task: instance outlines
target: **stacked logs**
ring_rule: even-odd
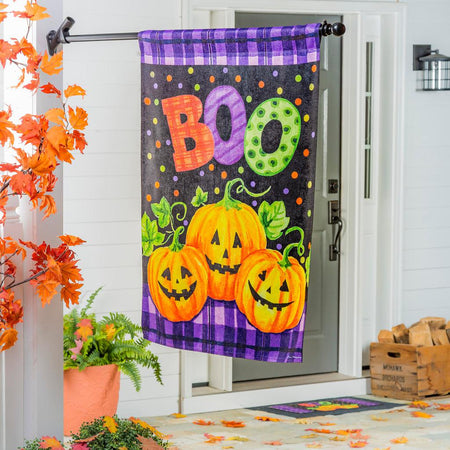
[[[393,343],[408,344],[417,346],[450,345],[450,321],[440,317],[425,317],[407,328],[403,323],[395,326],[390,330],[381,330],[378,335],[378,342],[383,343]]]

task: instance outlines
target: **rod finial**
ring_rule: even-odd
[[[69,34],[70,30],[76,21],[70,17],[66,17],[61,24],[58,30],[52,30],[46,35],[47,41],[48,52],[50,56],[54,55],[58,50],[59,45],[63,43],[69,43],[66,38]]]
[[[321,26],[320,31],[320,35],[323,36],[329,36],[332,34],[335,36],[341,36],[345,33],[346,29],[345,25],[343,23],[339,22],[333,23],[335,24],[330,24],[325,20]]]

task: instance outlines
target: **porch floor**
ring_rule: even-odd
[[[361,398],[384,400],[390,402],[398,402],[399,406],[392,409],[367,411],[298,419],[247,409],[240,409],[189,415],[179,418],[172,416],[142,418],[166,435],[174,447],[180,450],[199,449],[263,449],[278,446],[284,449],[319,448],[327,449],[338,448],[362,448],[383,450],[401,448],[424,450],[429,449],[450,449],[450,409],[440,411],[436,405],[450,405],[450,396],[442,397],[434,397],[426,400],[430,406],[424,409],[409,407],[409,402],[402,402],[390,399],[382,399],[372,396],[357,396]],[[229,421],[244,422],[245,428],[227,428],[220,421]],[[256,415],[280,419],[279,422],[255,420]],[[193,424],[199,419],[216,423],[208,426]],[[214,443],[207,443],[208,439],[214,440],[205,434],[225,438]],[[416,411],[425,413],[433,417],[416,417],[411,414]]]

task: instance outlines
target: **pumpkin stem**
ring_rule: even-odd
[[[168,248],[173,252],[179,252],[184,246],[179,240],[179,235],[181,235],[184,231],[184,226],[179,226],[175,231],[173,235],[173,239],[171,244]]]
[[[304,230],[298,226],[294,226],[285,231],[285,235],[286,235],[293,231],[299,231],[301,236],[300,241],[296,243],[292,243],[287,245],[284,249],[282,259],[278,263],[281,267],[286,268],[292,265],[291,264],[288,258],[290,252],[293,248],[297,248],[297,252],[300,257],[304,254],[305,250],[303,243],[304,239]]]
[[[235,178],[235,179],[228,181],[225,187],[224,195],[222,200],[217,203],[217,205],[224,206],[227,210],[233,208],[240,209],[241,202],[235,199],[231,195],[231,189],[235,184],[239,184],[237,187],[236,191],[238,194],[244,191],[250,196],[256,198],[265,195],[272,188],[270,187],[263,192],[259,193],[254,193],[248,190],[245,185],[243,180],[240,178]]]

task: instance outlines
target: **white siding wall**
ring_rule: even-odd
[[[448,19],[450,15],[450,2],[446,0],[408,0],[407,25],[407,53],[405,121],[405,187],[404,210],[404,244],[403,261],[404,267],[402,309],[402,320],[408,325],[425,315],[439,315],[450,319],[450,147],[449,133],[450,92],[419,92],[415,90],[417,73],[412,71],[412,54],[413,44],[431,44],[433,49],[439,48],[442,54],[450,55],[450,41],[448,35]]]
[[[76,83],[82,85],[88,93],[83,103],[89,114],[88,145],[85,154],[64,168],[64,232],[81,236],[87,243],[77,249],[85,280],[85,290],[88,294],[100,286],[105,286],[96,303],[96,312],[101,314],[111,311],[125,312],[139,324],[140,318],[141,294],[140,203],[140,61],[137,41],[74,43],[64,46],[64,85]],[[180,28],[180,0],[135,0],[127,4],[113,0],[65,0],[64,5],[64,16],[71,16],[76,22],[70,34],[86,34],[114,32],[133,32],[150,28]],[[145,372],[142,389],[138,394],[126,377],[122,377],[119,412],[121,416],[168,414],[178,410],[179,381],[179,352],[154,344],[151,349],[160,356],[164,387],[155,382],[151,371]]]

